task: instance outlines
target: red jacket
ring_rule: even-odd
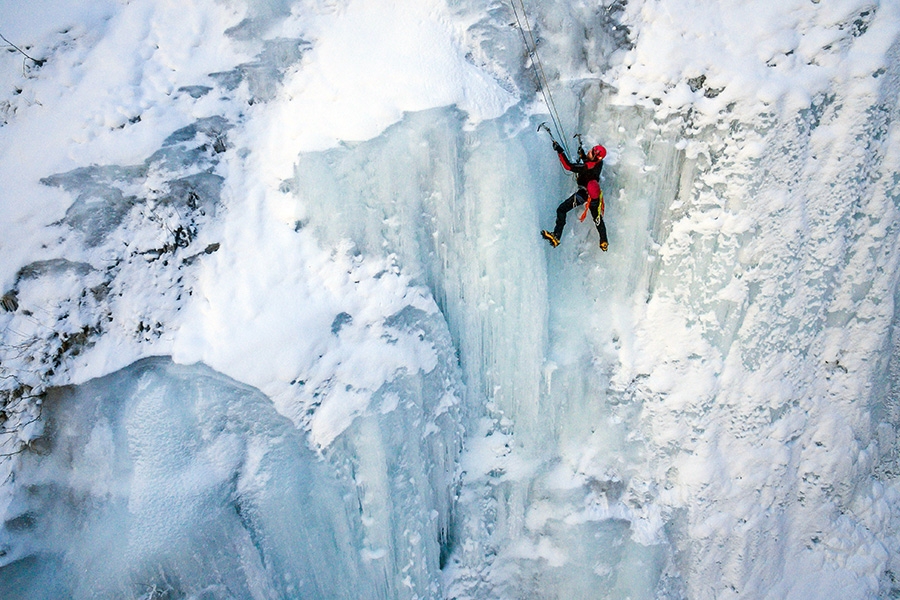
[[[576,181],[579,186],[586,189],[590,198],[595,199],[599,197],[600,192],[599,179],[603,164],[603,159],[592,161],[582,154],[582,160],[574,164],[569,161],[564,152],[558,152],[559,159],[564,169],[576,174]]]

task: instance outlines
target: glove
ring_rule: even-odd
[[[558,142],[554,141],[553,142],[553,148],[557,153],[561,153],[564,151],[562,147]]]

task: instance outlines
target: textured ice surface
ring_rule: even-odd
[[[185,435],[195,384],[162,384],[175,368],[162,361],[144,375],[153,386],[124,395],[147,410],[118,429],[148,423],[183,450],[178,460],[147,436],[126,459],[130,487],[89,471],[79,495],[40,486],[41,464],[68,490],[82,471],[51,451],[36,423],[13,442],[31,438],[6,518],[9,587],[64,597],[89,578],[135,595],[255,593],[291,597],[304,584],[344,595],[338,575],[313,583],[278,576],[304,572],[316,557],[294,539],[306,516],[265,500],[269,483],[255,496],[223,482],[252,459],[303,487],[280,456],[292,456],[335,485],[338,501],[313,517],[316,534],[345,531],[349,550],[336,570],[374,597],[557,598],[896,597],[900,561],[897,411],[898,164],[898,8],[896,3],[725,0],[699,8],[689,0],[526,4],[569,146],[575,130],[610,149],[603,175],[611,249],[600,253],[593,228],[571,220],[559,248],[549,249],[536,232],[551,224],[554,206],[573,189],[536,125],[547,118],[508,3],[378,1],[205,3],[178,6],[134,0],[110,10],[115,19],[47,37],[48,63],[36,70],[0,62],[20,92],[2,89],[3,219],[12,242],[4,241],[3,386],[8,404],[38,409],[35,389],[116,370],[141,355],[172,354],[179,362],[201,361],[261,389],[288,424],[273,439],[237,418],[248,433]],[[91,539],[143,541],[83,576]],[[83,447],[117,447],[117,436],[71,415],[72,425],[98,431]],[[322,456],[285,451],[284,442],[303,438]],[[176,476],[162,486],[151,455]],[[45,531],[67,521],[79,525],[52,537]],[[155,527],[160,512],[172,513],[171,528]],[[175,389],[161,401],[144,391]],[[135,509],[147,527],[123,517]],[[128,588],[135,573],[148,587]]]
[[[447,397],[446,374],[440,368],[424,379],[405,378],[383,388],[374,396],[375,411],[358,420],[329,452],[330,464],[308,448],[306,436],[278,413],[264,395],[200,365],[179,366],[164,358],[149,358],[109,376],[72,388],[52,389],[44,405],[44,431],[23,456],[17,473],[18,491],[11,500],[0,535],[0,582],[8,598],[154,597],[151,590],[177,597],[232,598],[308,597],[355,598],[363,590],[366,596],[393,598],[412,592],[433,595],[449,518],[447,500],[458,445],[440,429],[453,430],[455,399]],[[394,328],[422,328],[427,321],[411,312],[395,317]]]
[[[293,597],[349,597],[359,570],[353,559],[340,487],[287,419],[278,415],[264,395],[201,366],[176,366],[166,359],[152,357],[110,376],[73,388],[54,389],[43,407],[46,426],[32,453],[25,454],[17,476],[19,485],[1,530],[4,567],[0,572],[5,598],[155,597],[150,590],[178,597],[234,598]]]
[[[308,448],[309,436],[280,414],[263,394],[200,365],[178,366],[166,358],[146,358],[116,373],[75,387],[51,388],[42,407],[42,431],[19,457],[16,492],[9,498],[0,535],[0,585],[8,598],[113,597],[293,598],[424,597],[440,593],[439,570],[449,543],[451,495],[457,481],[454,463],[461,445],[455,373],[446,358],[450,340],[440,319],[411,307],[393,316],[386,324],[398,339],[406,335],[425,337],[435,343],[444,359],[427,373],[401,373],[370,396],[368,405],[329,446],[325,459]]]

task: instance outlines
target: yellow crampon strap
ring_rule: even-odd
[[[585,202],[585,208],[579,219],[580,223],[584,221],[588,214],[590,206],[594,199],[588,198],[587,202]],[[601,189],[598,197],[599,201],[598,214],[602,216],[604,214],[605,204],[602,190]]]

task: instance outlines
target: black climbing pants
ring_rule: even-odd
[[[567,213],[573,209],[583,205],[588,199],[587,191],[583,188],[579,188],[574,194],[562,202],[558,207],[556,213],[556,222],[553,234],[560,241],[566,223]],[[597,229],[601,243],[608,242],[606,230],[602,215],[599,214],[600,199],[596,199],[591,201],[589,208],[594,223]]]

